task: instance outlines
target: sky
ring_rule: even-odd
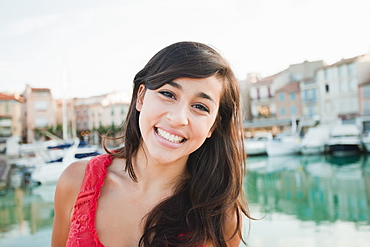
[[[23,92],[26,86],[51,88],[54,98],[87,97],[122,90],[131,91],[134,76],[158,50],[178,41],[196,41],[210,45],[218,50],[229,62],[239,80],[245,79],[248,73],[255,72],[268,76],[284,70],[291,64],[300,63],[306,60],[310,61],[323,60],[329,65],[343,58],[349,58],[370,52],[370,8],[367,0],[179,0],[6,0],[0,0],[0,92]]]

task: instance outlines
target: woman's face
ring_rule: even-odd
[[[155,90],[145,90],[144,84],[139,88],[138,97],[136,108],[140,112],[139,121],[139,125],[143,140],[142,145],[148,157],[147,158],[153,162],[166,164],[176,162],[186,162],[189,154],[195,151],[204,143],[205,139],[212,135],[212,128],[218,113],[219,106],[222,88],[222,82],[215,76],[202,79],[179,78]]]

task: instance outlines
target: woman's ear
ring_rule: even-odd
[[[141,84],[139,87],[137,94],[136,105],[136,110],[140,112],[142,108],[145,92],[146,87],[145,86],[144,84]]]

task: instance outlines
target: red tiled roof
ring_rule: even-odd
[[[300,91],[300,87],[299,82],[290,82],[290,83],[275,91],[278,92],[298,92]]]
[[[48,88],[31,88],[32,91],[46,91],[50,92],[50,89]]]
[[[15,100],[20,102],[24,102],[24,98],[21,96],[13,94],[12,95],[1,93],[0,94],[0,100],[7,101]]]

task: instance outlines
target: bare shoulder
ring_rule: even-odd
[[[70,218],[72,214],[73,208],[81,187],[85,174],[85,172],[88,161],[83,160],[72,163],[63,171],[58,181],[55,193],[54,204],[54,220],[52,236],[52,246],[54,247],[65,246],[66,244],[70,223]]]
[[[226,243],[228,247],[239,247],[241,242],[241,235],[237,232],[235,232],[238,225],[239,225],[240,229],[242,228],[242,224],[243,223],[239,222],[237,213],[235,209],[229,209],[226,214],[225,229],[226,229],[224,238],[225,236]],[[206,247],[211,247],[216,246],[211,242],[207,242]]]
[[[237,232],[235,232],[235,231],[239,225],[240,230],[241,232],[242,226],[242,222],[238,220],[238,215],[236,210],[238,210],[240,209],[236,209],[232,210],[232,209],[227,212],[226,223],[226,239],[228,239],[227,247],[228,246],[233,247],[235,246],[236,247],[240,245],[241,239],[241,235]]]
[[[85,171],[88,163],[88,160],[82,160],[71,163],[64,171],[63,171],[60,177],[58,182],[57,187],[62,187],[66,189],[70,189],[72,190],[76,189],[79,191],[83,180],[85,175]]]
[[[86,160],[83,160],[74,162],[67,167],[62,173],[58,181],[55,194],[55,203],[57,204],[62,201],[64,207],[72,210],[73,206],[78,195],[85,175],[86,165],[87,167],[88,161]]]

